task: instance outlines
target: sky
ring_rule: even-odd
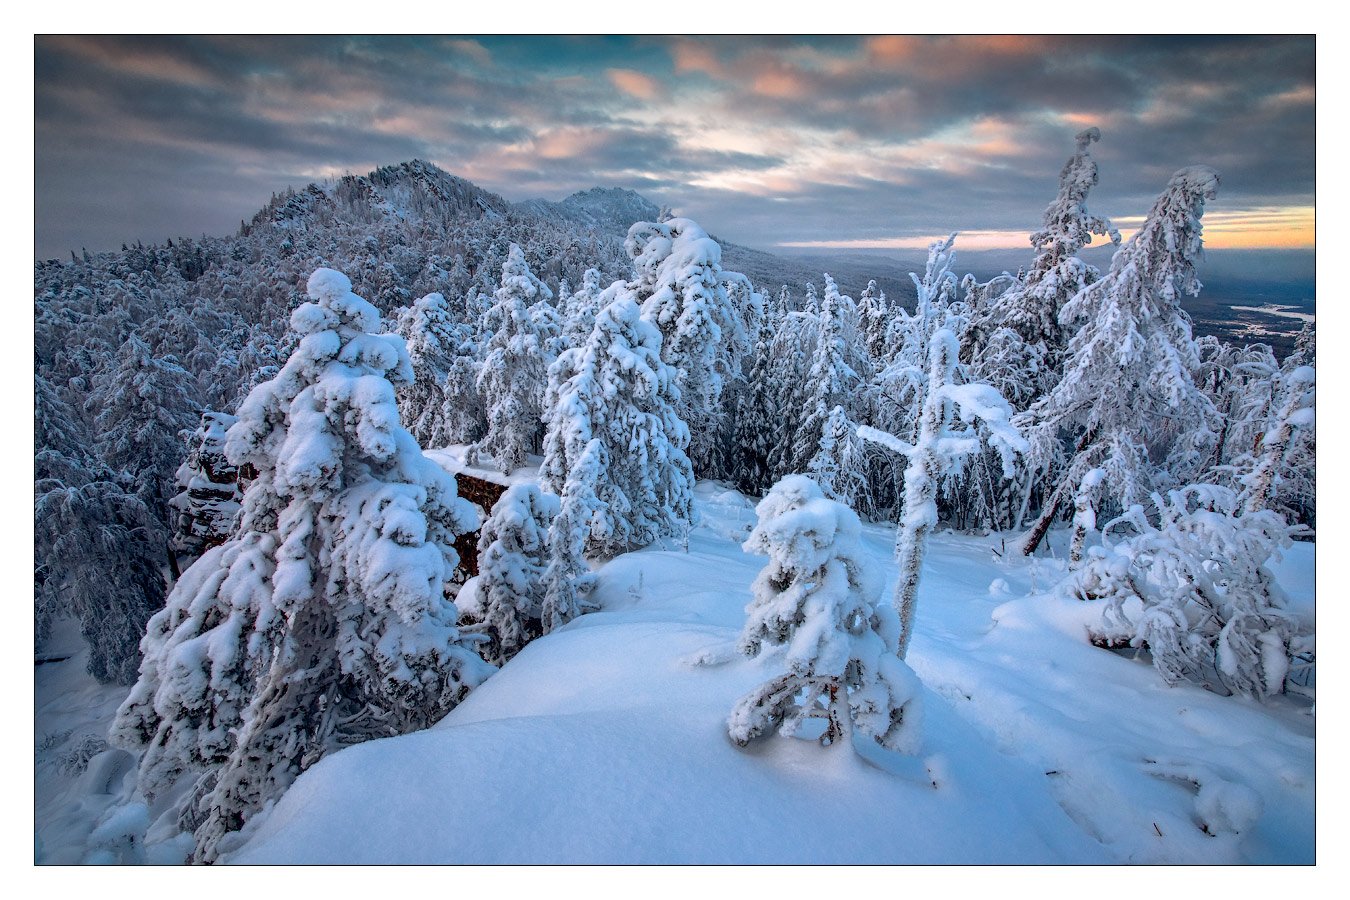
[[[1097,125],[1104,136],[1093,148],[1101,179],[1088,204],[1130,233],[1176,169],[1201,162],[1219,170],[1223,186],[1206,211],[1206,243],[1213,248],[1314,247],[1315,42],[1312,37],[595,37],[127,37],[37,36],[34,47],[35,257],[46,258],[181,235],[226,235],[286,187],[420,157],[511,200],[560,198],[593,186],[629,188],[696,220],[722,238],[762,249],[921,248],[936,236],[960,230],[965,249],[1023,248],[1050,199],[1079,129]]]

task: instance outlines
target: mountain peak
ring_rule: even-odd
[[[633,190],[616,187],[607,188],[596,186],[587,190],[575,192],[559,202],[541,200],[531,200],[516,204],[516,208],[526,213],[538,216],[566,220],[591,228],[625,235],[632,224],[639,221],[656,221],[661,208]]]

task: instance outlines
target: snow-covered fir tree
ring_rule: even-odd
[[[1251,461],[1250,470],[1241,476],[1243,511],[1249,513],[1275,507],[1281,484],[1290,467],[1290,454],[1297,433],[1311,430],[1315,426],[1316,374],[1311,366],[1301,366],[1278,374],[1273,387],[1273,403],[1266,430],[1258,438],[1253,451],[1248,457]],[[1300,460],[1306,465],[1297,467],[1307,473],[1312,460]]]
[[[395,332],[405,339],[414,374],[413,383],[398,390],[399,407],[405,425],[421,446],[433,448],[455,443],[457,436],[445,425],[446,380],[464,341],[470,338],[471,330],[466,323],[457,321],[445,297],[439,293],[431,293],[418,300],[398,317]]]
[[[1200,362],[1189,316],[1180,308],[1181,297],[1200,291],[1194,267],[1202,252],[1201,217],[1205,201],[1214,197],[1220,180],[1212,168],[1197,166],[1178,171],[1152,208],[1143,226],[1114,256],[1109,273],[1081,290],[1061,311],[1061,322],[1080,324],[1068,345],[1064,373],[1056,386],[1016,420],[1031,441],[1030,466],[1044,474],[1045,494],[1041,516],[1021,545],[1024,553],[1032,553],[1064,506],[1068,506],[1088,470],[1104,468],[1103,498],[1117,512],[1143,500],[1154,487],[1184,482],[1201,473],[1217,437],[1214,406],[1194,381]]]
[[[224,444],[227,430],[238,420],[229,414],[206,410],[197,429],[188,442],[188,456],[175,474],[179,492],[169,502],[176,512],[173,533],[173,547],[180,555],[199,557],[205,550],[223,543],[233,535],[240,513],[241,494],[238,469],[225,457]]]
[[[770,409],[776,418],[768,419],[769,433],[766,442],[769,448],[768,469],[772,479],[777,480],[788,474],[800,474],[796,453],[798,448],[797,437],[806,418],[815,407],[809,403],[812,390],[808,375],[814,363],[820,327],[818,302],[816,313],[790,312],[782,320],[769,350],[768,383],[769,395],[765,402],[766,418]]]
[[[805,416],[796,433],[792,464],[795,470],[803,473],[819,451],[826,426],[834,408],[850,401],[861,375],[849,363],[845,321],[842,314],[843,300],[833,280],[827,274],[825,294],[817,319],[815,351],[806,377]]]
[[[595,316],[599,309],[599,300],[602,289],[601,284],[601,273],[592,267],[584,272],[581,288],[566,298],[563,310],[563,335],[565,344],[569,348],[582,346],[589,337],[594,324]]]
[[[661,360],[661,337],[655,327],[642,316],[631,291],[618,282],[605,292],[608,303],[599,313],[586,346],[566,351],[551,369],[547,405],[549,412],[540,485],[562,497],[564,519],[590,529],[584,545],[589,555],[610,556],[649,544],[662,537],[681,534],[691,521],[693,476],[686,452],[690,433],[675,411],[680,396],[674,369]],[[594,497],[599,506],[591,513],[573,518],[568,505],[572,495]],[[589,480],[586,489],[568,487],[580,479]],[[593,464],[579,465],[584,456]]]
[[[54,619],[65,617],[76,618],[89,652],[88,672],[102,683],[131,684],[136,678],[139,657],[138,648],[148,620],[164,604],[167,537],[162,523],[126,478],[98,466],[90,472],[68,457],[44,460],[49,476],[35,483],[35,573],[38,584],[37,636],[40,640]],[[56,462],[67,462],[63,472]]]
[[[245,492],[243,515],[236,538],[208,552],[190,568],[146,630],[140,678],[119,711],[111,735],[115,743],[142,751],[137,789],[146,800],[170,805],[163,814],[193,835],[197,861],[213,862],[237,844],[239,830],[280,796],[301,772],[339,745],[423,728],[439,719],[492,670],[459,638],[456,608],[446,595],[456,561],[453,539],[477,525],[474,507],[457,497],[454,479],[423,455],[399,420],[394,387],[412,382],[413,372],[402,339],[379,333],[380,317],[339,272],[320,268],[308,280],[309,301],[294,311],[291,324],[302,337],[296,351],[274,379],[257,387],[241,406],[225,443],[228,460],[258,473]],[[174,785],[186,776],[193,780],[186,794]]]
[[[1061,170],[1058,193],[1043,215],[1043,227],[1029,238],[1036,252],[1030,268],[1015,286],[1000,295],[992,306],[993,326],[1010,329],[1022,340],[1026,355],[1023,364],[1036,366],[1042,377],[1036,395],[1051,387],[1050,379],[1059,369],[1064,346],[1064,332],[1059,320],[1062,308],[1085,287],[1098,279],[1098,272],[1076,256],[1082,248],[1089,245],[1096,234],[1118,244],[1121,236],[1108,219],[1088,213],[1086,202],[1088,193],[1098,182],[1098,168],[1090,153],[1090,145],[1101,139],[1099,128],[1087,128],[1076,135],[1076,151]]]
[[[827,497],[850,506],[867,490],[867,458],[864,446],[857,436],[857,424],[849,418],[842,405],[836,405],[831,411],[822,429],[816,452],[808,463],[806,472],[821,488]]]
[[[890,361],[887,335],[890,316],[890,312],[884,291],[880,290],[875,281],[869,281],[858,302],[858,308],[863,345],[873,369],[879,369]]]
[[[775,727],[785,736],[797,735],[809,719],[824,719],[821,744],[850,743],[854,731],[889,749],[914,753],[919,743],[919,680],[897,654],[899,626],[893,609],[878,604],[883,579],[861,562],[860,521],[850,509],[824,497],[817,483],[804,476],[790,476],[777,483],[756,508],[758,523],[743,546],[743,550],[770,558],[752,586],[753,598],[737,648],[748,656],[757,656],[765,646],[786,646],[785,672],[740,698],[727,719],[730,738],[742,746]]]
[[[712,463],[721,426],[721,396],[727,380],[739,371],[747,340],[726,288],[729,273],[721,271],[721,247],[692,219],[674,218],[662,223],[642,222],[632,225],[626,244],[637,274],[630,286],[635,292],[644,318],[659,330],[662,360],[676,371],[678,392],[676,413],[689,427],[694,440],[689,451],[697,472],[705,472]]]
[[[508,473],[523,465],[527,454],[538,451],[543,398],[546,387],[549,360],[544,335],[539,331],[540,315],[531,313],[532,307],[551,298],[551,292],[530,270],[518,245],[512,244],[502,270],[501,286],[494,294],[495,303],[484,316],[481,330],[490,332],[476,384],[487,412],[487,434],[470,450],[470,463],[489,460],[500,470]]]
[[[477,588],[481,613],[480,620],[491,639],[484,654],[488,661],[501,665],[517,654],[531,640],[543,633],[544,576],[549,560],[548,534],[559,511],[559,497],[541,491],[534,484],[516,484],[507,489],[495,505],[481,530],[478,545],[480,574]]]
[[[468,327],[458,333],[459,339],[448,365],[444,383],[441,422],[448,443],[473,443],[483,436],[487,428],[487,413],[477,385],[482,349],[479,336]]]
[[[188,392],[189,376],[173,357],[155,357],[146,343],[133,334],[123,344],[118,354],[117,367],[106,375],[107,386],[102,393],[94,421],[100,459],[115,471],[125,472],[131,479],[139,496],[161,522],[168,522],[168,501],[173,494],[174,475],[182,459],[185,440],[197,421],[200,412]]]
[[[759,495],[772,485],[770,460],[775,448],[783,438],[780,432],[779,390],[770,377],[774,367],[773,347],[776,334],[783,324],[778,303],[769,303],[759,320],[751,363],[743,388],[737,395],[733,437],[736,459],[733,477],[738,487],[745,493]]]

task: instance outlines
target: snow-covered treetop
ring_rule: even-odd
[[[507,292],[523,301],[528,305],[543,300],[552,300],[553,296],[552,291],[532,273],[525,259],[521,247],[513,242],[508,249],[508,258],[502,266],[502,281],[497,293],[499,300]]]
[[[415,445],[401,426],[392,387],[413,382],[413,369],[402,337],[380,333],[380,314],[369,302],[351,292],[351,280],[336,270],[319,267],[308,280],[309,301],[292,312],[291,325],[302,336],[292,356],[272,380],[257,386],[238,408],[239,422],[228,431],[225,450],[233,465],[253,464],[259,471],[275,470],[274,490],[281,496],[340,487],[343,467],[334,461],[354,446],[370,462],[389,463]],[[335,422],[327,411],[345,405],[362,412]],[[341,423],[344,434],[333,433],[332,426]]]
[[[1076,152],[1065,164],[1061,172],[1059,188],[1056,198],[1047,208],[1043,216],[1044,228],[1031,235],[1031,243],[1039,252],[1031,271],[1044,273],[1089,244],[1093,234],[1108,236],[1114,243],[1119,241],[1119,234],[1108,219],[1088,214],[1085,201],[1090,189],[1098,183],[1098,168],[1089,151],[1090,144],[1101,139],[1099,128],[1091,127],[1075,135]],[[1029,277],[1032,282],[1040,279]]]
[[[697,275],[705,286],[711,287],[720,280],[721,248],[695,221],[685,218],[672,218],[663,222],[637,222],[630,229],[624,246],[633,261],[637,279],[634,288],[644,297],[662,286],[670,286],[687,280],[690,275]]]

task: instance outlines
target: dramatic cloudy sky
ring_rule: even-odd
[[[513,200],[560,197],[594,185],[630,187],[732,240],[753,246],[916,247],[935,234],[961,229],[964,247],[1025,246],[1080,128],[1099,125],[1101,182],[1091,204],[1129,230],[1176,168],[1204,162],[1221,171],[1223,188],[1205,217],[1213,247],[1312,247],[1314,237],[1315,45],[1312,38],[632,38],[133,38],[49,37],[35,43],[36,255],[44,257],[182,234],[226,234],[284,187],[420,156]]]

